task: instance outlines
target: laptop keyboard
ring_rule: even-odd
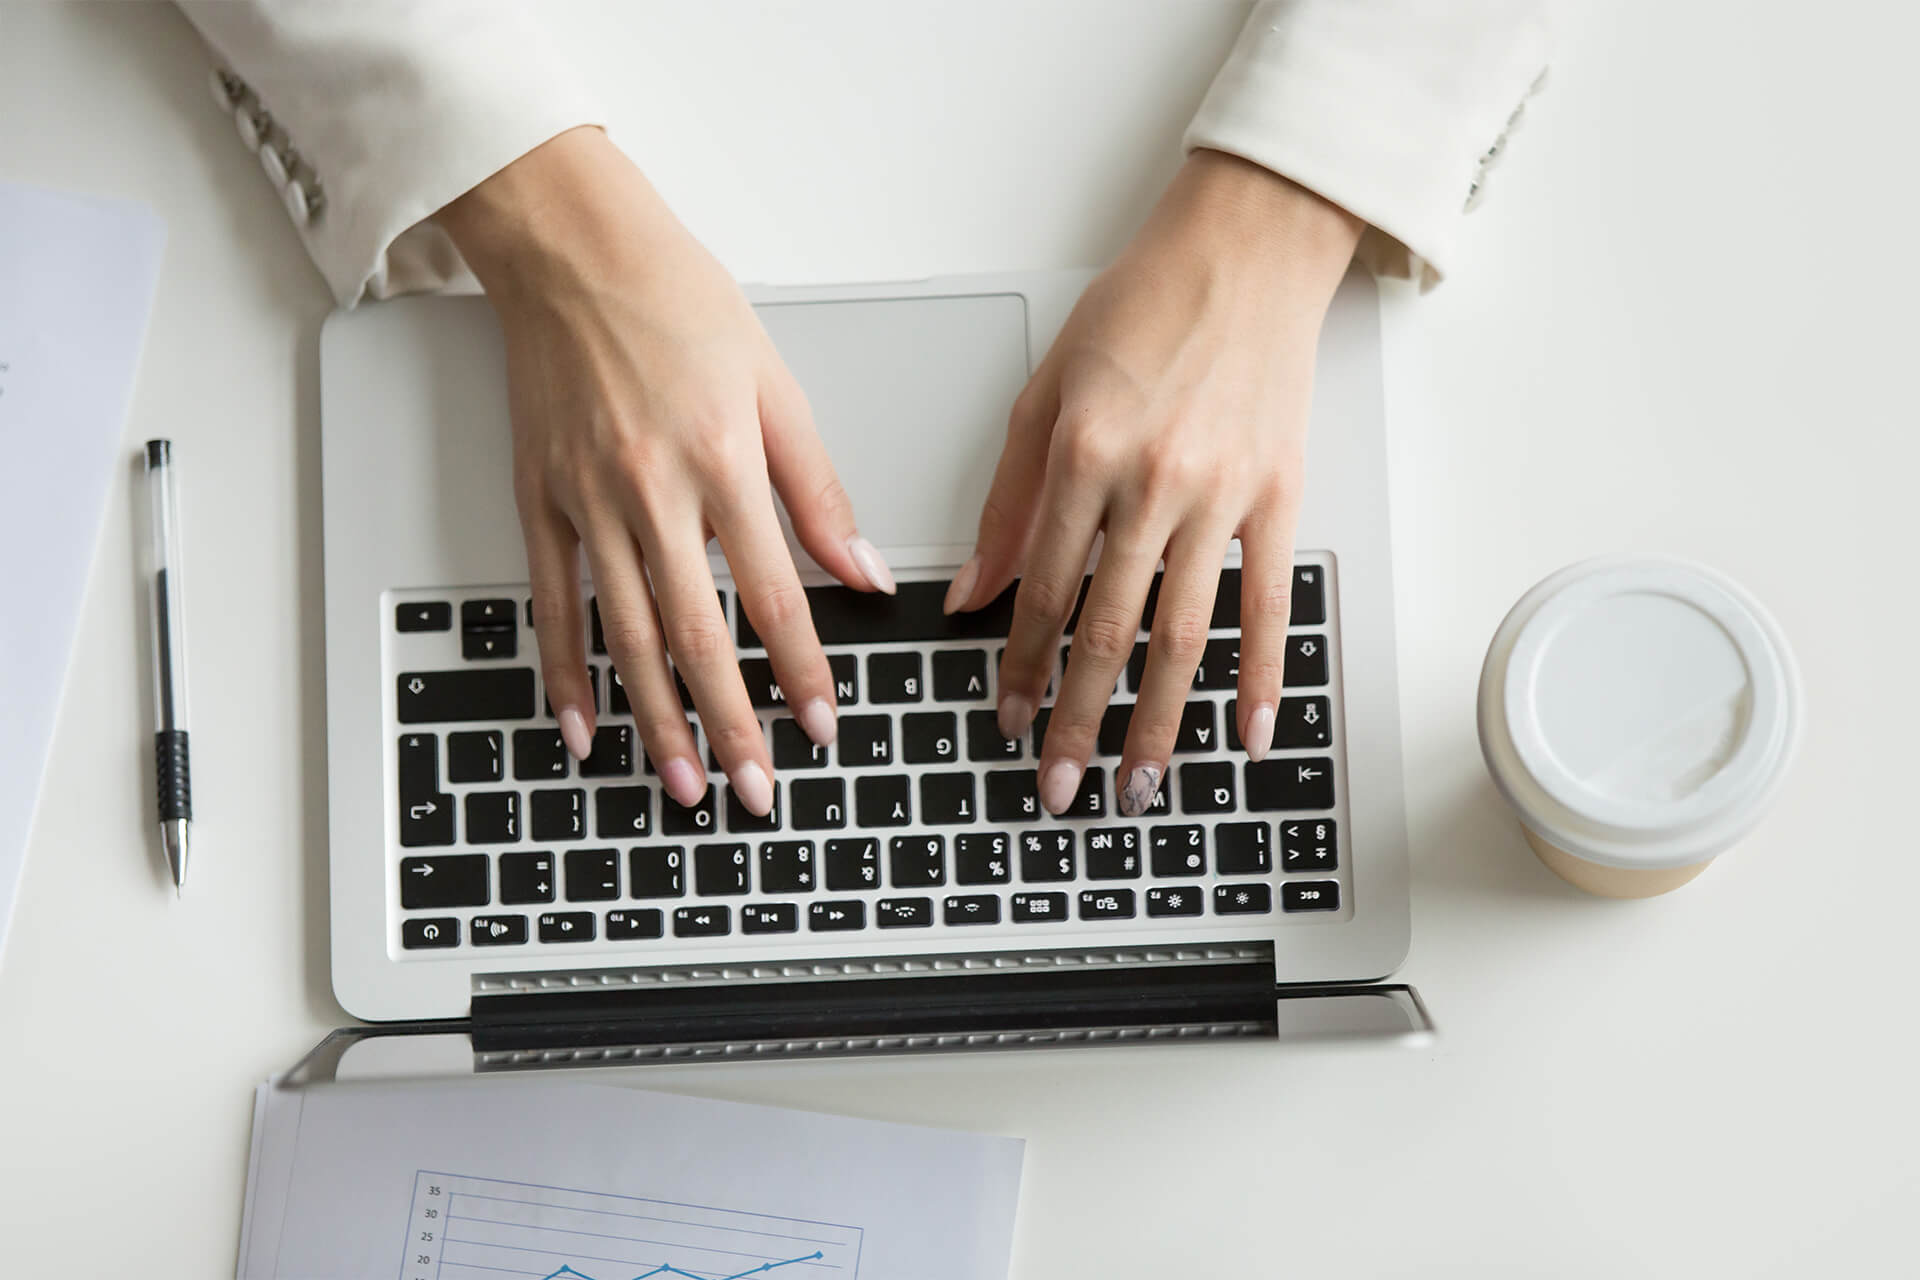
[[[916,934],[943,949],[1118,937],[1219,938],[1348,917],[1352,911],[1333,560],[1323,553],[1297,557],[1284,684],[1272,753],[1261,763],[1247,761],[1235,730],[1240,570],[1224,570],[1211,632],[1160,793],[1142,818],[1116,817],[1113,780],[1145,661],[1153,598],[1074,805],[1057,818],[1038,805],[1035,778],[1052,692],[1023,739],[1002,738],[994,714],[998,662],[1012,614],[1012,592],[974,615],[942,616],[947,576],[904,574],[893,599],[830,586],[807,589],[817,629],[834,673],[840,721],[834,746],[815,747],[788,712],[759,639],[723,585],[744,681],[768,735],[776,776],[773,814],[757,818],[735,800],[694,725],[713,783],[699,807],[678,806],[653,777],[593,611],[589,660],[598,724],[589,757],[571,760],[542,691],[525,587],[392,592],[383,599],[389,704],[390,917],[399,951],[423,959],[487,948],[578,963],[582,951],[669,962],[690,955],[846,952],[885,934],[884,950]]]

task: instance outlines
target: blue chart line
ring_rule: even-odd
[[[719,1280],[740,1280],[785,1266],[822,1259],[824,1255],[819,1251],[801,1257],[768,1263],[733,1275],[719,1278]],[[636,1275],[630,1280],[649,1280],[653,1276],[668,1275],[687,1277],[691,1280],[711,1280],[700,1273],[684,1271],[671,1265],[663,1263],[652,1270]],[[597,1280],[597,1278],[576,1270],[567,1264],[541,1280],[562,1280],[566,1277],[575,1277],[579,1280]]]

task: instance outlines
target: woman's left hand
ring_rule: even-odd
[[[1316,347],[1324,313],[1358,243],[1361,220],[1267,170],[1221,152],[1193,152],[1142,230],[1118,260],[1089,287],[1015,406],[972,558],[954,578],[947,611],[983,606],[1020,576],[1014,620],[1000,670],[999,725],[1009,739],[1025,734],[1048,687],[1060,638],[1077,601],[1095,536],[1104,533],[1098,566],[1074,632],[1061,688],[1047,724],[1038,776],[1041,804],[1053,814],[1067,809],[1080,789],[1104,711],[1133,649],[1154,575],[1165,559],[1145,667],[1115,782],[1120,813],[1143,814],[1164,779],[1195,671],[1203,654],[1225,551],[1235,536],[1243,543],[1237,732],[1253,760],[1267,753],[1282,685],[1296,521]]]

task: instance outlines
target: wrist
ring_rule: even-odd
[[[1265,284],[1322,290],[1329,298],[1348,268],[1365,225],[1361,219],[1286,177],[1237,156],[1204,148],[1192,152],[1168,190],[1162,209],[1187,249],[1210,262]]]

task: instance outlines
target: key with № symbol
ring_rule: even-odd
[[[1085,836],[1087,877],[1096,880],[1128,879],[1140,877],[1142,868],[1141,833],[1135,828],[1109,828],[1088,831]]]

